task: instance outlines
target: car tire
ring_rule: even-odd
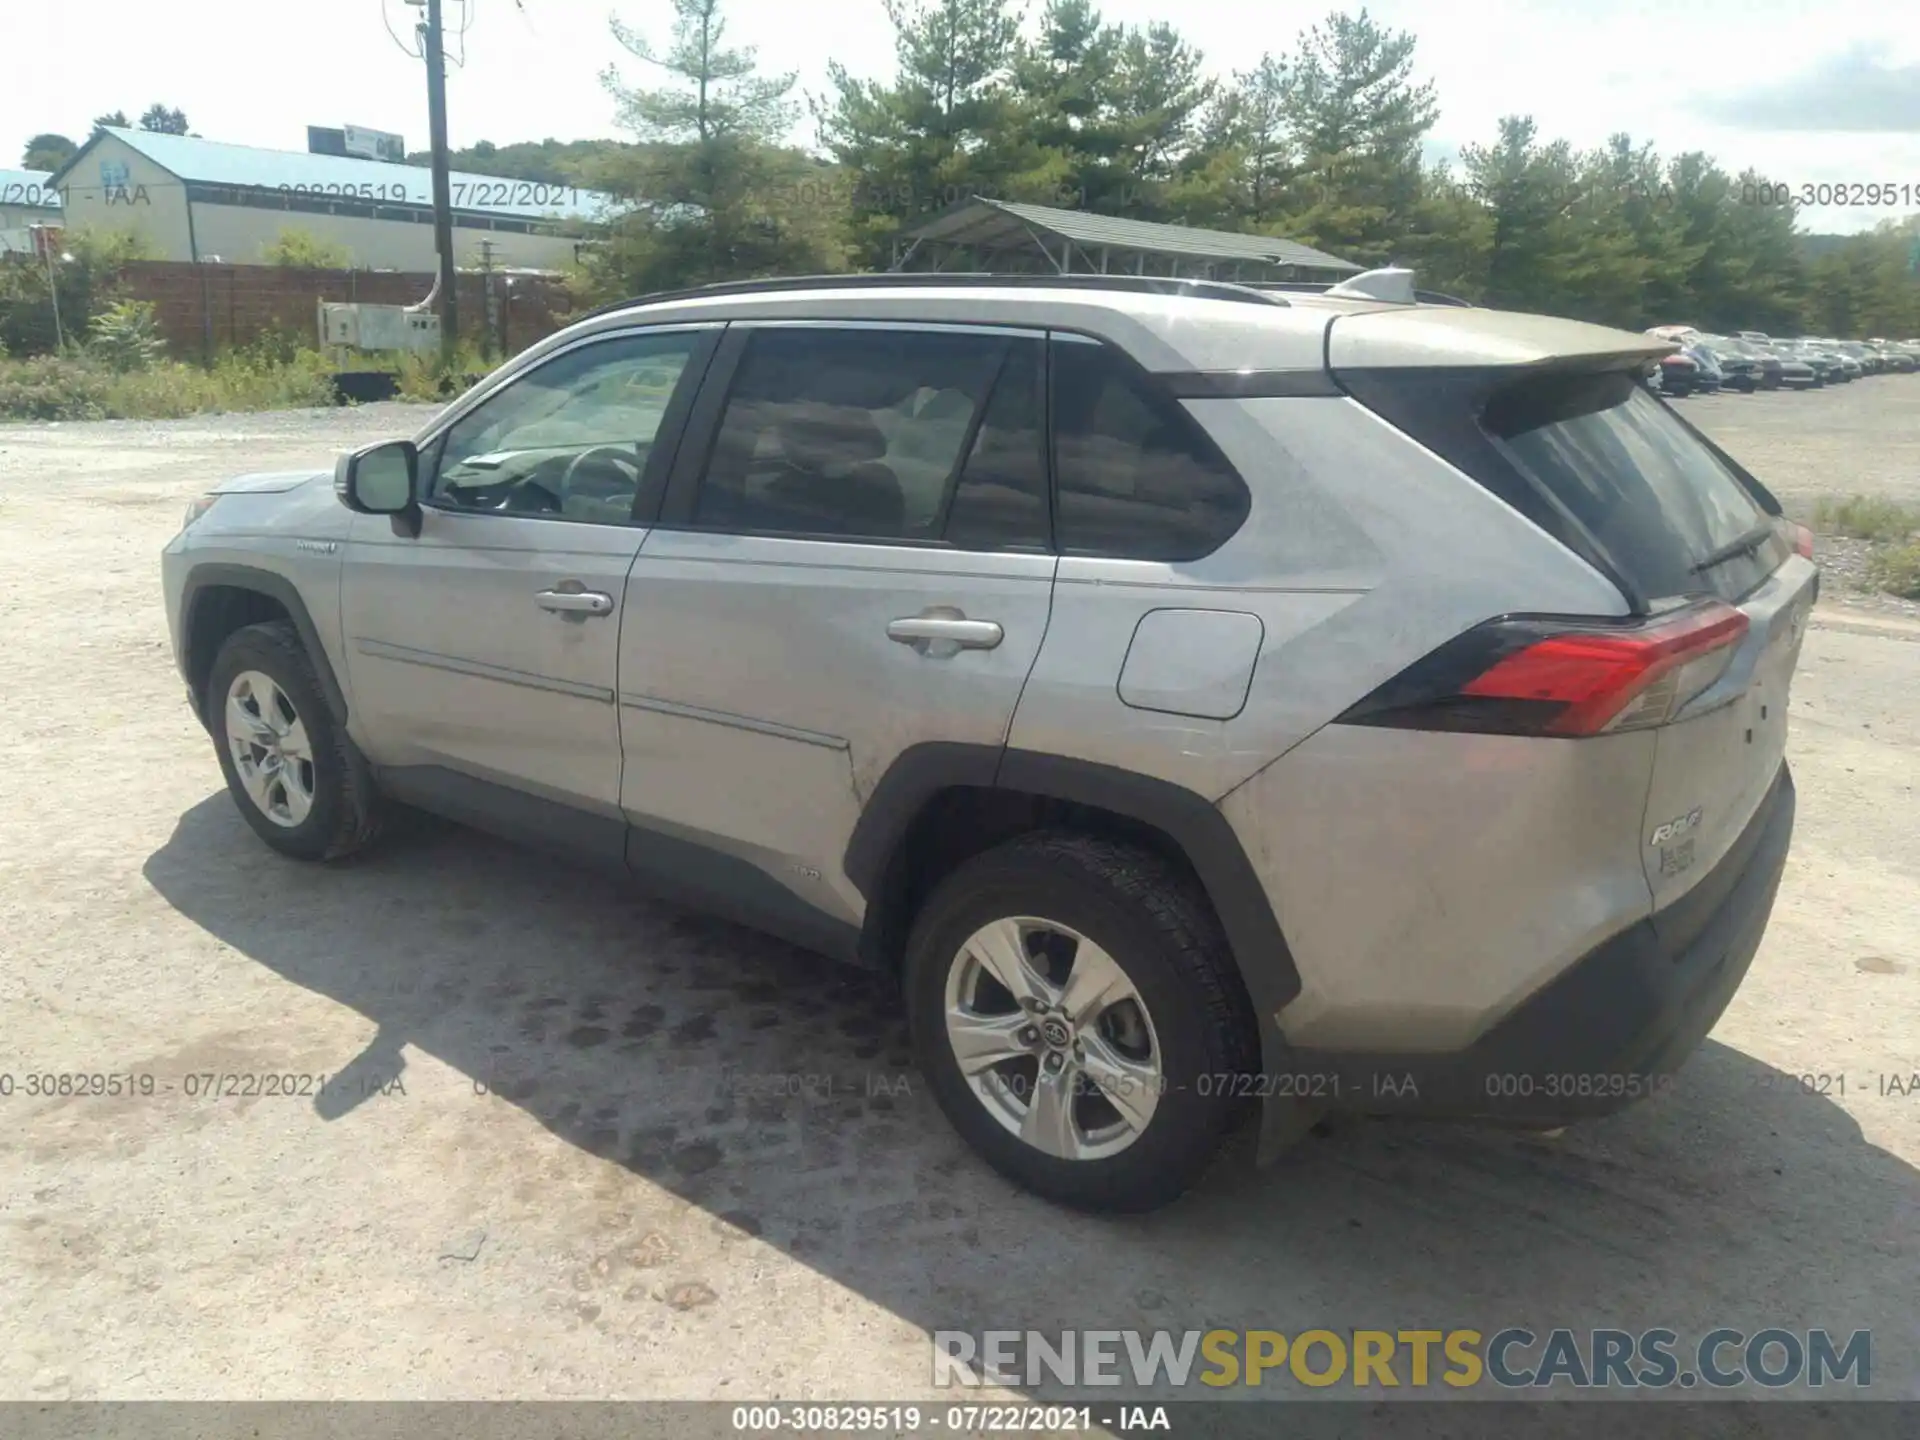
[[[277,621],[247,626],[231,634],[214,657],[203,708],[229,790],[246,821],[267,845],[287,856],[312,861],[338,859],[366,847],[381,830],[381,807],[368,765],[328,707],[313,663],[291,622]]]
[[[1247,1106],[1260,1051],[1253,1015],[1218,920],[1195,883],[1166,861],[1142,849],[1075,832],[1045,831],[1023,836],[965,862],[937,886],[916,917],[906,951],[904,982],[915,1053],[935,1098],[956,1130],[1001,1173],[1050,1200],[1080,1209],[1136,1214],[1166,1205],[1194,1185]],[[1015,985],[1028,989],[1024,1048]],[[1009,966],[1018,971],[1012,986],[999,983]],[[1090,987],[1098,990],[1099,1004],[1082,1006]]]

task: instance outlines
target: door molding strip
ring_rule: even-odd
[[[642,695],[622,692],[618,700],[622,706],[744,730],[838,751],[848,751],[851,744],[844,738],[727,712],[682,704]]]
[[[616,700],[614,690],[558,678],[536,675],[501,666],[414,649],[375,639],[355,637],[355,649],[363,655],[544,691],[611,704]]]

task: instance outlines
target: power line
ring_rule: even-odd
[[[466,59],[465,44],[465,36],[472,25],[475,12],[472,0],[456,0],[460,16],[454,35],[458,48],[458,52],[453,61],[457,67],[464,69]]]
[[[380,0],[380,9],[383,25],[396,45],[403,53],[416,60],[424,58],[421,51],[410,48],[392,26],[388,13],[387,0]]]

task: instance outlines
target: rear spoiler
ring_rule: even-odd
[[[1414,305],[1373,308],[1334,316],[1326,331],[1326,364],[1331,371],[1417,368],[1522,370],[1528,368],[1605,369],[1650,362],[1676,352],[1680,347],[1672,340],[1574,320],[1474,307],[1467,312]]]

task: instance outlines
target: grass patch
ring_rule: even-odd
[[[1905,599],[1920,600],[1920,542],[1885,548],[1874,554],[1869,561],[1869,578],[1881,589]]]
[[[316,351],[281,356],[237,351],[220,356],[210,369],[165,360],[136,369],[119,370],[91,358],[52,355],[0,363],[0,420],[166,419],[204,413],[269,410],[333,405],[332,365]]]
[[[1842,500],[1822,499],[1815,509],[1815,526],[1823,532],[1857,539],[1881,542],[1906,542],[1920,527],[1920,513],[1883,498],[1856,495]]]

